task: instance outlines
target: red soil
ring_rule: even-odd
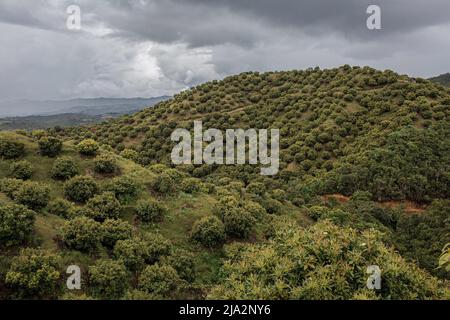
[[[403,208],[403,211],[407,213],[420,213],[426,211],[426,206],[409,200],[402,201],[389,201],[377,202],[381,207],[390,208]],[[328,195],[322,195],[322,199],[326,201],[332,198],[336,200],[341,203],[345,203],[349,201],[350,197],[345,196],[341,194],[332,194]]]

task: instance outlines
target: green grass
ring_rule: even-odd
[[[35,230],[36,236],[40,244],[40,247],[44,249],[51,249],[55,250],[58,248],[55,239],[59,232],[60,227],[64,224],[64,219],[53,215],[47,214],[36,214]]]

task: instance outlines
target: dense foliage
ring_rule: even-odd
[[[18,256],[13,258],[11,265],[6,275],[6,284],[15,289],[15,293],[18,298],[43,297],[50,296],[55,297],[58,291],[58,280],[60,276],[60,272],[59,271],[61,260],[59,256],[53,253],[41,250],[31,249],[23,249]]]
[[[0,139],[0,157],[4,159],[15,159],[20,157],[24,155],[25,153],[25,146],[23,143],[4,139]]]
[[[88,176],[76,176],[68,180],[64,185],[64,193],[67,198],[75,202],[84,203],[94,196],[98,191],[98,186],[96,182],[92,177]]]
[[[102,222],[106,219],[116,219],[119,217],[121,210],[121,206],[119,202],[115,197],[115,195],[111,192],[107,192],[97,195],[87,201],[87,206],[91,211],[93,215],[90,217],[96,220]]]
[[[144,222],[160,222],[164,217],[165,211],[166,213],[166,208],[158,201],[153,199],[149,199],[147,200],[142,202],[137,205],[136,209],[136,213],[140,220]]]
[[[198,242],[207,247],[213,247],[219,245],[223,243],[225,239],[225,229],[224,224],[216,217],[213,216],[209,217],[205,217],[197,221],[194,225],[192,229],[191,235],[192,239]]]
[[[92,156],[96,155],[97,151],[98,151],[99,147],[98,143],[94,140],[92,139],[87,139],[80,142],[77,147],[80,154],[86,156]]]
[[[448,241],[448,237],[450,234],[450,201],[436,201],[425,214],[421,213],[408,215],[402,215],[398,222],[396,227],[397,241],[400,252],[403,256],[412,260],[417,260],[421,266],[427,269],[432,273],[443,276],[450,276],[449,272],[444,269],[437,269],[438,265],[438,258],[441,253],[442,249]]]
[[[39,210],[47,206],[48,202],[50,198],[50,190],[48,186],[41,184],[37,182],[29,181],[24,181],[13,194],[13,199],[19,203],[24,205],[34,210]]]
[[[86,252],[93,251],[97,249],[102,239],[101,225],[94,220],[86,217],[78,217],[66,222],[62,229],[62,239],[65,245],[69,248],[77,250]]]
[[[66,157],[62,157],[57,159],[54,163],[51,174],[54,179],[65,180],[67,180],[79,174],[79,170],[75,163],[71,158]]]
[[[93,296],[105,299],[117,299],[121,297],[127,287],[127,272],[123,264],[119,261],[107,260],[101,260],[89,268],[89,279],[92,289]]]
[[[0,205],[0,247],[18,245],[29,239],[32,233],[35,219],[35,213],[22,205]]]
[[[95,158],[95,171],[102,174],[110,174],[114,173],[117,169],[118,167],[116,161],[116,160],[112,155],[108,154],[105,153],[100,155]]]
[[[269,243],[255,246],[235,244],[227,249],[228,259],[224,264],[224,280],[210,293],[210,298],[225,299],[359,299],[363,298],[376,299],[429,299],[443,297],[437,281],[412,264],[407,262],[383,244],[377,232],[367,231],[360,233],[348,227],[343,229],[324,221],[305,231],[290,225],[280,229]],[[381,265],[383,283],[380,291],[371,291],[366,289],[366,268],[371,265]],[[405,291],[405,287],[411,288]]]
[[[10,169],[11,171],[11,176],[14,178],[23,180],[27,180],[31,178],[33,173],[33,169],[31,164],[27,161],[26,160],[22,160],[22,161],[13,162]]]
[[[38,142],[40,150],[41,155],[51,157],[55,157],[61,153],[63,146],[63,144],[61,140],[55,137],[49,137],[45,136],[47,137],[42,137]]]
[[[94,125],[33,131],[0,132],[0,298],[85,299],[202,299],[206,298],[263,299],[441,299],[449,281],[448,254],[449,214],[450,158],[450,90],[428,81],[364,67],[343,66],[327,70],[314,69],[264,73],[248,72],[199,85],[143,111]],[[202,120],[204,128],[280,129],[280,170],[276,176],[261,176],[259,165],[173,165],[169,157],[174,143],[170,138],[174,128],[193,129],[193,120]],[[65,267],[74,263],[80,266],[82,274],[82,292],[68,292],[63,283]],[[367,266],[378,265],[381,271],[381,290],[367,289]],[[53,138],[62,140],[62,150]]]

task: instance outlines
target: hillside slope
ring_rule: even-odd
[[[450,92],[428,81],[400,76],[391,71],[379,71],[366,67],[362,68],[345,66],[337,69],[262,73],[246,73],[207,83],[178,94],[172,99],[161,103],[150,109],[96,126],[87,127],[82,131],[77,128],[63,133],[76,141],[90,136],[121,151],[128,148],[140,152],[137,160],[139,164],[165,163],[170,165],[170,153],[174,145],[169,138],[175,128],[193,128],[193,120],[203,120],[203,128],[216,128],[222,130],[230,128],[280,128],[281,172],[273,179],[265,179],[269,182],[299,190],[298,185],[307,185],[323,193],[340,193],[350,195],[357,190],[371,191],[375,200],[401,200],[408,199],[421,202],[448,196],[450,157],[449,135]],[[255,178],[259,169],[254,166],[202,166],[184,168],[196,177],[230,177],[241,180],[246,183]],[[296,197],[309,196],[297,193]]]
[[[446,73],[438,76],[427,79],[433,82],[441,84],[441,85],[449,87],[450,85],[450,73]]]
[[[440,299],[448,297],[449,271],[437,265],[450,231],[449,173],[449,91],[431,82],[367,68],[344,66],[336,69],[242,74],[200,85],[146,110],[97,125],[29,132],[0,132],[0,298],[79,299],[337,299]],[[273,177],[261,176],[256,165],[191,165],[175,166],[169,161],[173,144],[169,138],[175,128],[193,128],[193,120],[203,120],[203,128],[280,128],[281,171]],[[82,270],[82,289],[74,293],[65,287],[66,267],[77,264]],[[366,287],[368,265],[378,265],[382,273],[382,290],[371,290]],[[413,204],[417,210],[409,211],[405,204]]]

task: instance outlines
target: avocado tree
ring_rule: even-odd
[[[20,250],[20,254],[12,259],[10,268],[6,274],[5,282],[7,286],[13,288],[17,298],[28,298],[32,297],[49,298],[56,298],[58,291],[58,281],[60,277],[60,270],[61,260],[60,256],[49,251],[28,248]]]
[[[11,204],[9,205],[0,205],[0,247],[8,247],[21,244],[25,241],[30,239],[33,232],[35,219],[35,213],[23,205]]]

